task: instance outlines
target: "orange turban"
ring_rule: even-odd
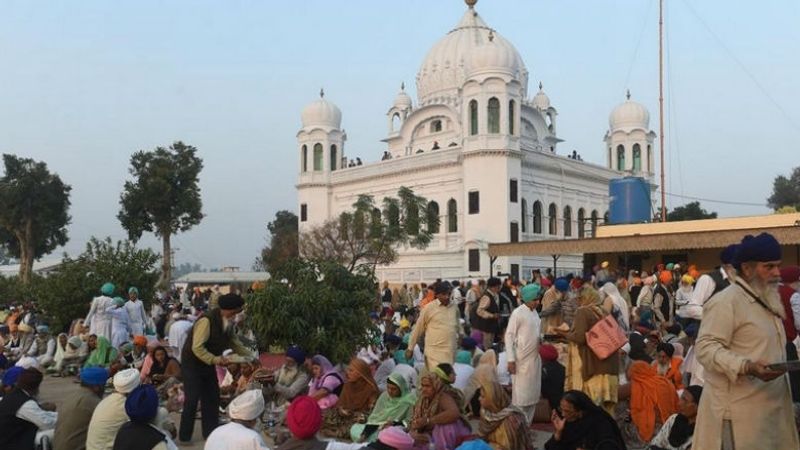
[[[662,284],[669,284],[672,282],[673,278],[672,272],[664,270],[659,273],[659,279]]]
[[[147,346],[147,342],[148,342],[146,337],[142,335],[138,335],[133,337],[133,344],[137,346],[143,347]]]

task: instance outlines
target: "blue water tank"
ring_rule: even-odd
[[[650,185],[644,178],[638,177],[625,177],[623,178],[610,180],[609,185],[610,206],[609,209],[609,223],[613,225],[616,224],[629,224],[650,222],[652,218],[651,211],[651,204]]]

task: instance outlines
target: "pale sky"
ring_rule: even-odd
[[[206,165],[200,177],[206,217],[200,225],[174,239],[177,263],[190,262],[212,267],[231,265],[248,269],[266,240],[266,224],[280,208],[296,211],[297,160],[295,138],[303,105],[316,100],[320,86],[341,109],[347,135],[346,156],[378,161],[385,147],[386,113],[402,81],[415,99],[415,76],[428,50],[458,22],[466,7],[462,0],[224,1],[3,1],[0,5],[0,151],[44,161],[72,187],[70,241],[62,251],[79,254],[90,236],[122,238],[126,235],[115,216],[131,153],[180,140],[197,147]],[[800,26],[800,3],[793,1],[667,0],[667,193],[763,206],[775,176],[800,164]],[[603,138],[611,109],[623,100],[626,88],[651,111],[651,127],[657,131],[657,0],[480,0],[476,8],[487,23],[516,46],[530,73],[530,95],[540,79],[559,114],[560,153],[577,149],[587,161],[605,164]],[[706,202],[702,206],[726,216],[768,213],[767,207]],[[678,206],[692,199],[669,196],[668,206]],[[141,244],[161,247],[150,235]]]

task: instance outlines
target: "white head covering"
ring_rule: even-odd
[[[40,368],[38,360],[34,357],[28,356],[24,356],[18,360],[18,361],[15,365],[24,369],[34,368],[35,370]]]
[[[233,399],[228,406],[228,414],[231,419],[243,420],[246,421],[253,420],[261,415],[265,408],[265,403],[261,390],[248,390]]]
[[[140,385],[140,375],[138,370],[134,369],[127,369],[119,372],[113,377],[113,383],[114,387],[117,392],[125,394],[129,393]]]

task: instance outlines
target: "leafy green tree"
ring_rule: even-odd
[[[50,172],[44,162],[38,162],[28,158],[20,158],[14,155],[4,154],[5,174],[0,180],[0,240],[13,256],[20,259],[19,277],[23,284],[30,284],[33,261],[67,242],[67,226],[71,219],[68,213],[70,203],[69,196],[71,188],[62,181],[58,175]]]
[[[304,234],[301,239],[301,254],[310,259],[331,260],[343,265],[351,272],[364,271],[373,275],[376,266],[392,264],[397,258],[397,247],[402,246],[423,249],[427,248],[433,238],[432,230],[438,229],[440,217],[428,213],[428,201],[406,187],[400,187],[397,198],[387,197],[383,199],[382,210],[378,208],[373,197],[369,195],[360,195],[350,211],[343,212],[337,219],[328,221]]]
[[[790,214],[797,213],[798,211],[796,207],[792,206],[783,206],[775,211],[775,214]]]
[[[199,174],[203,167],[202,159],[198,157],[196,148],[179,141],[167,148],[159,147],[152,151],[138,151],[132,155],[130,173],[134,177],[133,181],[126,181],[120,202],[121,208],[118,217],[122,225],[127,231],[130,239],[137,242],[145,231],[155,233],[162,241],[162,276],[159,282],[160,286],[166,286],[172,278],[171,255],[171,237],[178,232],[185,231],[200,223],[203,217],[199,181]]]
[[[667,214],[667,222],[678,221],[708,219],[717,218],[717,212],[709,212],[702,208],[698,200],[675,208]]]
[[[87,244],[84,252],[74,259],[65,256],[63,263],[56,272],[34,282],[38,302],[55,328],[60,330],[69,325],[73,319],[84,317],[87,312],[92,298],[98,295],[101,285],[106,282],[112,282],[117,288],[116,294],[126,297],[127,289],[131,286],[138,287],[140,299],[147,303],[153,298],[159,275],[157,267],[160,256],[148,248],[137,248],[133,242],[127,240],[114,242],[109,238],[101,240],[92,237]]]
[[[378,333],[368,316],[374,304],[374,282],[372,277],[351,272],[335,261],[313,261],[294,259],[277,266],[271,273],[271,277],[262,290],[258,290],[247,297],[248,320],[263,347],[275,345],[285,347],[293,344],[298,345],[310,354],[321,353],[338,362],[346,362],[357,349],[367,344],[371,333]]]
[[[797,167],[792,170],[791,174],[788,178],[782,175],[776,177],[773,184],[773,191],[771,195],[767,200],[768,206],[776,210],[786,206],[791,206],[800,211],[800,167]]]
[[[285,210],[280,210],[275,215],[275,219],[267,224],[267,228],[270,236],[270,243],[262,249],[261,255],[256,261],[256,267],[261,270],[272,271],[285,261],[298,257],[298,243],[299,239],[298,230],[299,221],[297,216],[292,212]]]

